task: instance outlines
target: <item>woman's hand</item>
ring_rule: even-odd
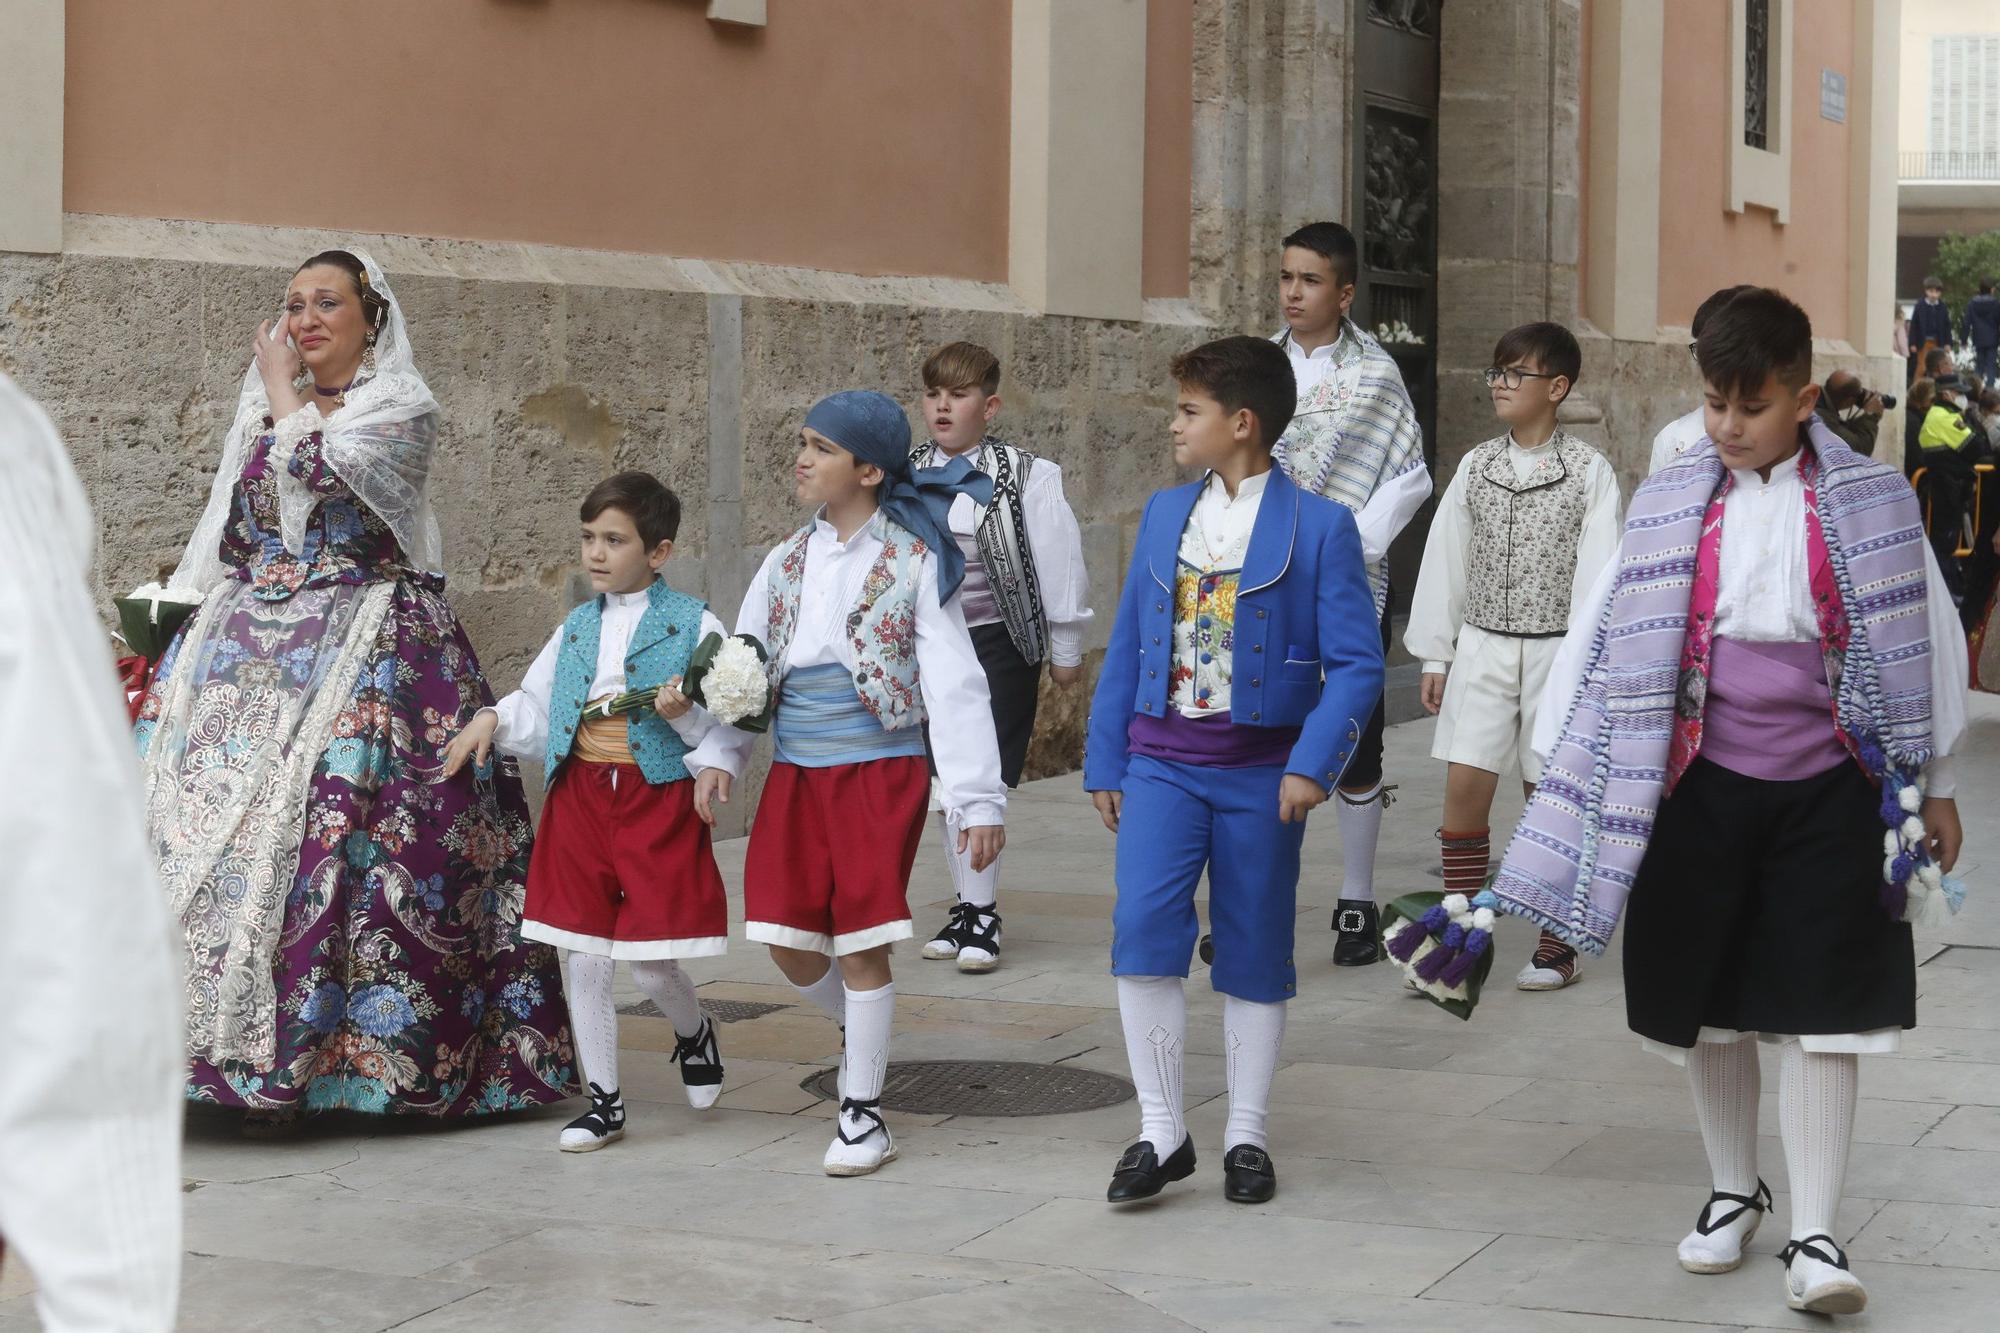
[[[303,364],[297,352],[290,345],[281,326],[276,328],[271,320],[262,321],[253,339],[253,355],[271,405],[274,420],[282,419],[298,409],[306,401],[293,384],[303,370]]]

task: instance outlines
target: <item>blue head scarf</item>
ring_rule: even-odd
[[[982,506],[992,503],[993,481],[963,458],[955,458],[936,468],[913,469],[910,459],[910,430],[903,410],[893,399],[876,391],[854,390],[837,393],[820,400],[809,412],[803,424],[886,474],[879,491],[880,512],[924,541],[936,559],[940,603],[948,600],[958,589],[964,574],[964,555],[950,529],[946,518],[954,498],[963,493]]]

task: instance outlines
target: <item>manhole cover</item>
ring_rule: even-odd
[[[702,999],[703,1011],[718,1022],[731,1023],[753,1019],[794,1006],[790,1005],[743,1001]],[[618,1013],[648,1017],[664,1017],[650,999],[620,1007]]]
[[[884,1109],[912,1114],[1013,1116],[1049,1115],[1090,1110],[1117,1104],[1135,1097],[1134,1085],[1123,1078],[1080,1067],[1023,1062],[921,1061],[890,1064],[881,1097]],[[827,1101],[836,1100],[837,1069],[829,1069],[803,1080],[801,1087]]]

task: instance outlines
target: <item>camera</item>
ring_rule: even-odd
[[[1877,394],[1885,411],[1896,409],[1898,403],[1897,396],[1887,393]],[[1865,402],[1872,392],[1864,386],[1859,388],[1855,405]]]

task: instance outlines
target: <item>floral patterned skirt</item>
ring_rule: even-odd
[[[439,779],[442,747],[459,721],[493,700],[470,644],[440,591],[408,580],[398,584],[287,836],[302,838],[273,963],[276,998],[276,1059],[268,1066],[193,1058],[187,1092],[191,1100],[262,1110],[294,1109],[461,1116],[528,1107],[578,1094],[576,1064],[556,952],[519,935],[531,841],[530,814],[511,760],[482,784],[468,770],[449,782]],[[247,597],[209,635],[199,690],[238,691],[325,651],[309,616],[280,638]],[[188,634],[163,659],[138,723],[141,750],[149,744]]]

